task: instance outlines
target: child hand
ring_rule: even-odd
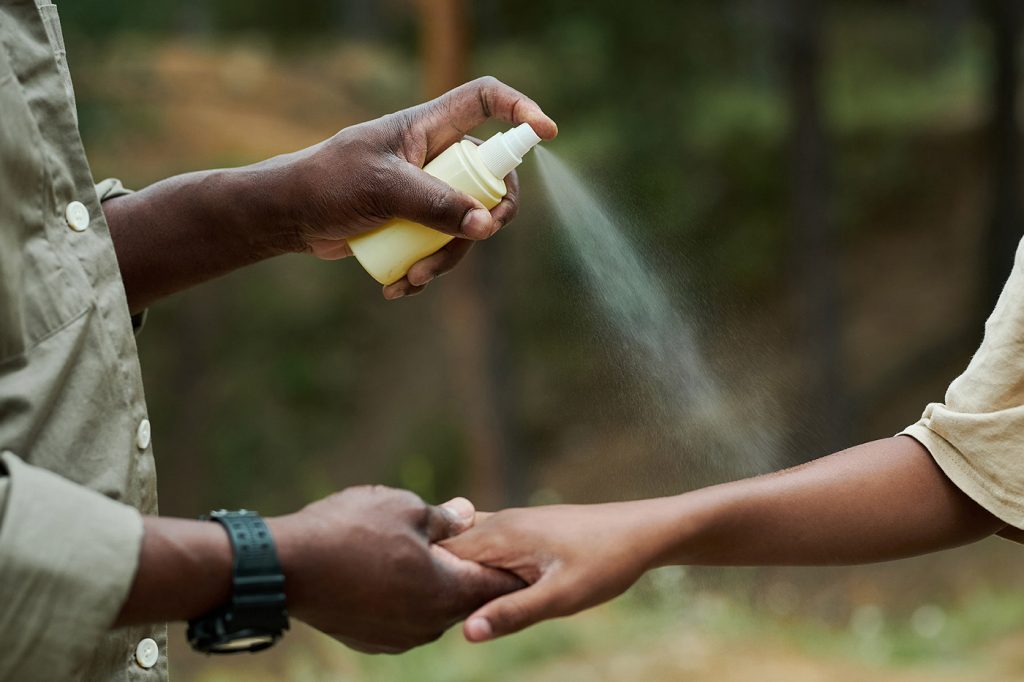
[[[507,510],[493,514],[478,513],[475,526],[462,534],[439,543],[458,557],[511,572],[528,584],[526,588],[494,599],[471,614],[464,624],[464,635],[469,641],[480,642],[515,632],[543,620],[573,614],[618,596],[636,581],[655,559],[659,542],[652,525],[643,523],[642,503],[616,503],[597,505],[565,505]]]

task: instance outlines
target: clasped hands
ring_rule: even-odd
[[[397,653],[434,640],[452,625],[465,618],[464,634],[471,641],[482,641],[514,632],[540,620],[574,613],[619,595],[652,564],[644,549],[653,546],[640,536],[617,504],[512,509],[492,514],[478,513],[467,499],[457,498],[440,506],[430,506],[411,492],[376,486],[346,488],[293,514],[268,520],[285,574],[289,613],[356,650],[373,653]]]

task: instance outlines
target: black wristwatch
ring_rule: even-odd
[[[201,518],[219,523],[227,530],[234,553],[232,595],[228,603],[201,617],[189,621],[187,632],[188,641],[195,650],[205,653],[221,653],[254,652],[268,648],[278,641],[289,627],[284,586],[284,578],[269,528],[259,514],[245,510],[233,511],[219,510]]]

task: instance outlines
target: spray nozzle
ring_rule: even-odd
[[[503,133],[499,132],[484,142],[478,148],[484,165],[496,178],[503,178],[520,164],[524,155],[542,140],[528,123],[524,123]]]

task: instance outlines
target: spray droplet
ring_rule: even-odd
[[[630,235],[636,233],[634,226],[604,206],[567,165],[544,148],[538,147],[536,153],[542,180],[564,236],[583,271],[592,294],[621,342],[621,360],[636,371],[642,392],[646,393],[640,412],[648,417],[648,428],[669,441],[681,466],[676,478],[683,485],[700,485],[775,469],[776,447],[773,430],[763,427],[751,414],[740,414],[719,383],[701,349],[691,311],[680,311]]]

